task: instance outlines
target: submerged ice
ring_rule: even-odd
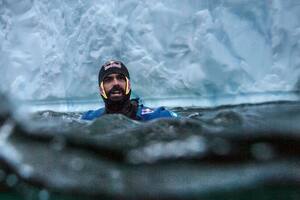
[[[97,91],[97,75],[100,63],[112,58],[120,59],[126,63],[131,73],[133,89],[136,94],[145,98],[158,98],[207,97],[212,99],[227,95],[263,93],[293,92],[299,90],[300,60],[300,2],[291,0],[258,0],[226,1],[220,0],[166,1],[156,0],[151,2],[134,0],[126,1],[115,0],[87,1],[43,1],[22,0],[18,1],[0,0],[0,37],[1,89],[22,100],[81,99],[99,98]]]

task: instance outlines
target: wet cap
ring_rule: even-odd
[[[129,79],[130,79],[129,73],[128,70],[124,64],[120,61],[111,60],[102,65],[102,66],[99,72],[98,81],[99,85],[100,85],[104,78],[108,75],[115,73],[121,74],[125,76]]]

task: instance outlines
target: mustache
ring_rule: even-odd
[[[121,87],[117,85],[113,86],[112,88],[108,93],[109,97],[113,92],[117,91],[121,91],[122,94],[125,95],[125,90]]]

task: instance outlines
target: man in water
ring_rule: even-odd
[[[100,93],[103,100],[106,106],[97,110],[91,110],[83,114],[82,119],[87,120],[92,120],[102,116],[105,114],[122,114],[132,119],[142,121],[146,121],[159,118],[178,117],[174,112],[169,111],[163,107],[153,109],[146,107],[139,103],[138,99],[130,99],[131,91],[130,82],[130,78],[128,70],[124,64],[119,61],[111,60],[102,65],[98,77],[98,81]]]

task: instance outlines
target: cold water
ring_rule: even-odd
[[[6,107],[2,107],[0,154],[2,165],[1,173],[2,187],[6,193],[1,193],[17,199],[93,199],[97,198],[116,199],[252,199],[282,199],[282,194],[287,199],[300,199],[300,164],[299,160],[300,148],[300,102],[294,101],[282,101],[257,104],[243,104],[204,108],[198,107],[174,107],[170,108],[181,116],[175,119],[163,119],[146,122],[133,121],[121,115],[107,115],[92,122],[80,121],[81,112],[65,112],[41,111],[33,113],[26,119],[21,120],[14,118]]]

